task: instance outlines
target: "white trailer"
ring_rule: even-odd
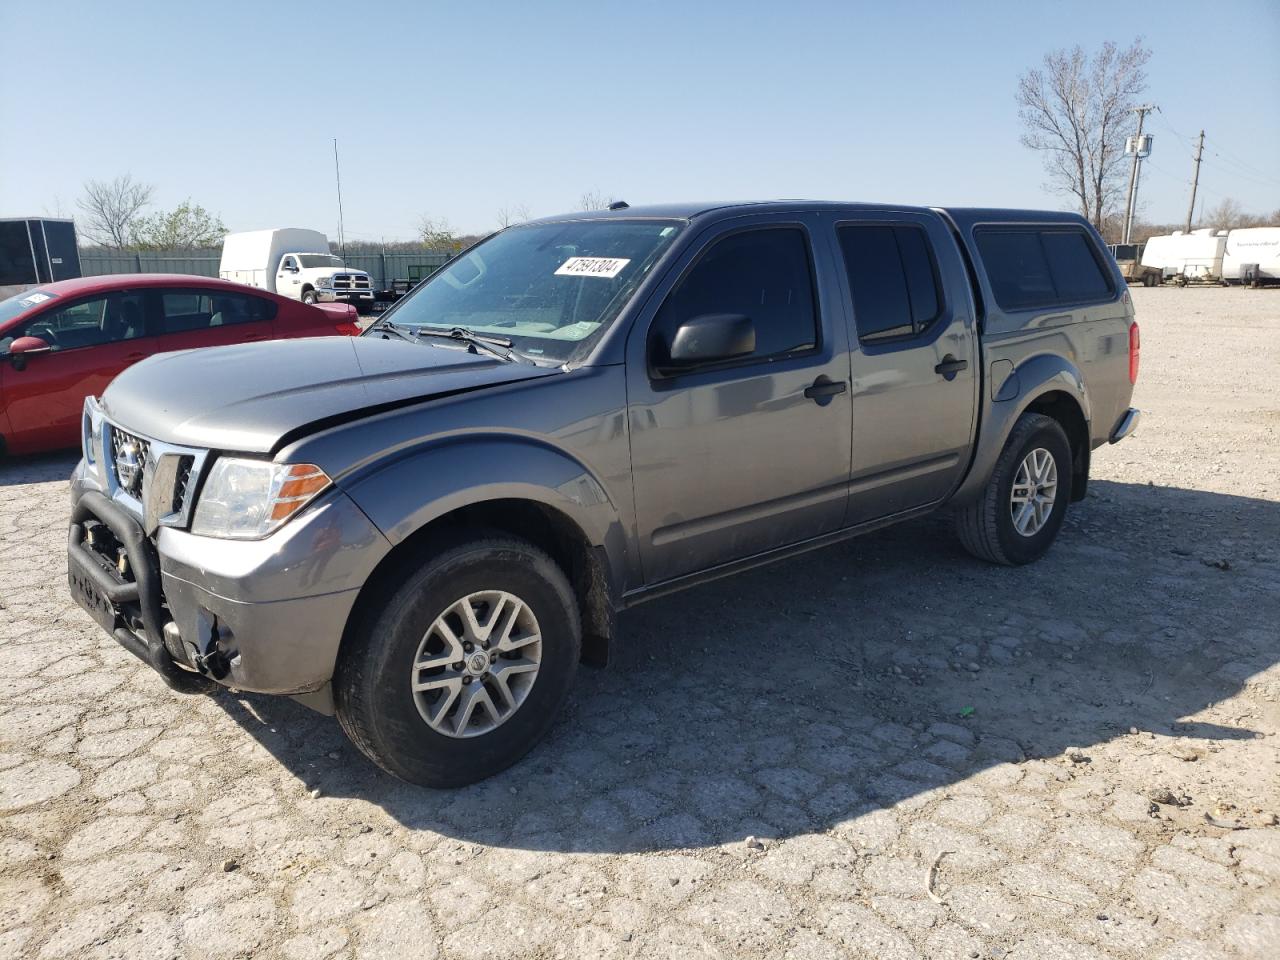
[[[1228,233],[1223,260],[1222,276],[1223,282],[1263,282],[1280,280],[1280,227],[1237,228]]]
[[[228,234],[224,239],[219,271],[220,278],[256,287],[308,303],[340,301],[350,303],[362,312],[371,311],[375,299],[369,275],[365,271],[347,269],[341,258],[330,254],[328,239],[322,232],[300,228],[278,228]]]
[[[1160,269],[1164,278],[1183,283],[1191,281],[1218,281],[1223,275],[1223,259],[1227,238],[1224,232],[1218,232],[1205,228],[1187,233],[1178,230],[1171,234],[1152,237],[1147,240],[1142,257],[1142,266]]]

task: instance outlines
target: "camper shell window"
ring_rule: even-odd
[[[1115,289],[1110,271],[1105,269],[1094,245],[1085,230],[1073,228],[1011,226],[1007,227],[983,227],[975,231],[975,239],[994,297],[1003,310],[1015,310],[1063,306],[1107,300],[1114,295]]]

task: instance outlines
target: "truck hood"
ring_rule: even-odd
[[[152,356],[127,369],[112,382],[100,400],[107,417],[127,430],[164,442],[202,448],[259,453],[271,453],[285,439],[313,427],[416,402],[522,380],[559,375],[560,369],[503,361],[455,347],[380,338],[331,336],[198,349]]]

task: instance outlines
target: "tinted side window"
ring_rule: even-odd
[[[108,296],[78,303],[34,317],[20,335],[36,336],[48,342],[54,351],[96,346],[142,337],[147,335],[143,294],[114,294]]]
[[[858,336],[864,341],[914,335],[925,329],[940,313],[936,274],[924,230],[913,226],[860,225],[840,228],[838,233],[853,303]]]
[[[1111,280],[1099,261],[1087,236],[1082,230],[982,229],[977,232],[976,241],[997,302],[1006,310],[1077,303],[1106,298],[1113,292]]]
[[[1083,231],[1042,232],[1041,238],[1047,257],[1052,278],[1060,300],[1080,302],[1106,297],[1111,291],[1111,284],[1094,255],[1091,245]]]
[[[1045,256],[1036,232],[1029,230],[1008,231],[1004,230],[979,230],[976,235],[976,240],[993,293],[999,305],[1005,309],[1017,309],[1054,303],[1056,293]]]
[[[272,303],[260,298],[241,294],[213,294],[206,291],[168,291],[161,295],[161,334],[180,333],[269,319],[274,311]]]
[[[796,228],[770,228],[737,233],[715,242],[669,295],[657,315],[653,328],[667,343],[675,329],[686,320],[706,314],[727,313],[747,315],[756,327],[756,357],[774,356],[812,349],[819,342],[808,245],[804,232]]]

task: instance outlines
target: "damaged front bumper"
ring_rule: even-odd
[[[72,515],[68,543],[68,577],[73,598],[123,646],[157,671],[172,688],[188,691],[209,687],[210,681],[252,692],[298,695],[327,691],[342,636],[358,592],[391,545],[365,516],[341,491],[332,490],[296,518],[262,541],[235,541],[201,537],[163,526],[154,539],[146,537],[138,518],[98,488],[81,465],[72,481]],[[324,696],[303,701],[324,708]]]

